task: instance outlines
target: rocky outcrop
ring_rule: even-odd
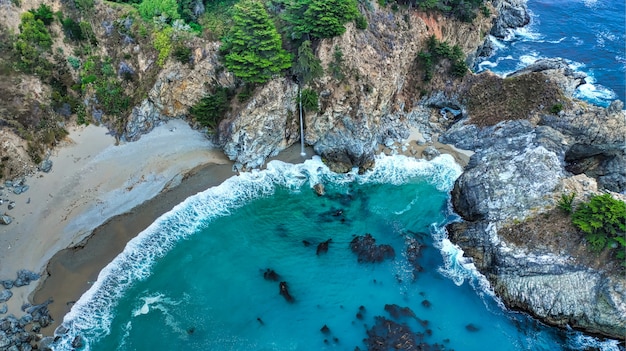
[[[530,22],[530,17],[525,0],[497,0],[493,2],[493,6],[498,14],[495,19],[490,34],[501,39],[508,37],[512,29],[520,28],[526,25]]]
[[[126,123],[121,139],[132,141],[138,140],[142,135],[147,133],[168,119],[185,117],[191,107],[205,95],[212,92],[213,87],[217,85],[228,87],[234,86],[233,75],[223,70],[218,57],[219,43],[198,41],[192,58],[193,63],[185,64],[170,60],[160,72],[155,83],[149,92],[147,98],[143,100],[139,106],[134,107]]]
[[[550,77],[551,80],[555,81],[567,96],[573,96],[575,90],[581,85],[585,83],[586,73],[574,71],[564,59],[560,58],[549,58],[547,59],[540,59],[524,68],[509,75],[506,77],[514,77],[533,72],[541,72]]]
[[[622,338],[626,333],[626,281],[621,267],[603,269],[601,264],[592,264],[580,256],[590,255],[585,247],[584,239],[574,232],[568,234],[556,233],[547,224],[537,230],[537,237],[533,239],[522,227],[552,211],[563,193],[568,193],[566,184],[580,182],[576,190],[581,199],[594,191],[595,180],[586,176],[596,177],[602,188],[621,192],[625,191],[626,169],[624,161],[626,128],[626,114],[620,101],[614,102],[608,109],[592,106],[582,102],[568,100],[562,112],[529,116],[529,120],[504,121],[492,126],[479,127],[468,122],[472,118],[464,118],[450,127],[440,140],[475,152],[464,172],[457,180],[451,196],[454,208],[465,221],[448,226],[450,239],[460,246],[492,284],[496,293],[507,306],[525,311],[552,325],[574,328],[615,338]],[[567,69],[549,64],[532,68],[528,72],[542,72],[548,80],[559,81],[566,95],[571,92],[571,81],[576,81],[577,77],[567,76]],[[556,235],[568,235],[573,247],[546,244]],[[506,233],[520,231],[522,238],[513,243]]]

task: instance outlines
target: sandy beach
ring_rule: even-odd
[[[115,141],[103,127],[90,126],[71,129],[68,141],[51,156],[53,163],[52,172],[45,174],[40,172],[26,180],[31,189],[15,198],[17,206],[9,214],[15,219],[12,224],[0,227],[0,279],[14,279],[17,269],[27,269],[42,274],[42,279],[27,286],[12,289],[13,297],[7,302],[9,309],[7,314],[22,315],[20,308],[25,302],[42,303],[50,299],[55,300],[48,307],[55,322],[41,332],[50,336],[72,306],[97,278],[101,269],[123,250],[127,242],[150,225],[156,219],[186,198],[237,175],[232,171],[232,162],[201,133],[192,129],[183,121],[173,120],[144,136],[137,142],[115,145]],[[452,154],[460,165],[466,164],[470,154],[447,145],[425,142],[414,128],[409,139],[390,148],[381,148],[380,152],[388,154],[397,153],[419,158],[426,147],[431,146],[443,153]],[[299,163],[315,154],[310,146],[305,149],[307,156],[301,157],[299,143],[283,151],[275,158],[290,163]]]
[[[52,170],[48,173],[39,172],[25,180],[30,190],[19,195],[4,195],[16,203],[14,208],[5,212],[13,218],[12,224],[0,226],[0,279],[15,279],[17,270],[26,269],[42,274],[46,265],[55,253],[79,243],[96,228],[112,217],[127,212],[166,189],[179,184],[184,174],[199,166],[209,164],[229,164],[230,162],[203,134],[191,129],[184,121],[172,120],[144,136],[138,142],[115,145],[115,139],[108,134],[106,127],[90,126],[73,128],[63,145],[57,148],[50,159],[53,163]],[[36,282],[26,286],[12,289],[13,296],[8,302],[8,314],[21,315],[21,306],[36,287]]]

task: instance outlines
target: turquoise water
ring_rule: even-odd
[[[55,349],[68,350],[76,335],[80,335],[88,350],[342,350],[368,349],[364,341],[379,316],[405,324],[421,342],[449,350],[561,350],[584,349],[584,345],[600,345],[606,349],[617,349],[614,342],[600,343],[579,333],[561,331],[544,326],[522,314],[504,310],[491,294],[483,279],[445,237],[444,225],[457,217],[450,210],[448,193],[461,170],[448,155],[428,162],[395,156],[377,158],[377,169],[362,176],[356,174],[334,175],[316,158],[299,165],[290,165],[275,161],[264,171],[242,174],[189,199],[161,218],[129,244],[123,253],[104,269],[95,285],[79,300],[62,324],[65,329]],[[396,257],[373,263],[359,262],[350,245],[353,238],[370,233],[378,244],[391,245]],[[393,304],[411,309],[412,316],[394,319],[384,307]],[[407,243],[417,242],[422,248],[416,262],[406,255]],[[279,281],[285,281],[294,302],[289,302],[279,294]],[[311,186],[319,182],[326,184],[326,196],[316,196]],[[270,268],[280,275],[278,282],[265,279],[264,272]],[[331,238],[327,252],[317,252],[317,245]]]

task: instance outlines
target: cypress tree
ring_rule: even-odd
[[[289,4],[285,18],[291,28],[291,35],[292,39],[301,39],[303,35],[307,34],[316,38],[329,38],[343,34],[346,30],[344,24],[357,18],[359,14],[355,0],[294,0]]]
[[[307,40],[301,44],[298,50],[298,56],[292,71],[297,75],[300,82],[305,85],[314,79],[323,76],[323,69],[321,65],[321,61],[316,57],[311,48],[311,42]]]
[[[263,4],[257,0],[244,0],[234,6],[233,21],[233,26],[223,40],[221,50],[225,53],[224,64],[235,76],[249,83],[263,83],[282,70],[291,67],[291,55],[283,49],[281,39]]]

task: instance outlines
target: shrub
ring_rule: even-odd
[[[550,108],[550,112],[554,114],[556,114],[560,113],[563,109],[563,105],[560,103],[556,103]]]
[[[357,17],[355,20],[356,28],[362,30],[363,30],[367,29],[368,25],[367,19],[362,14],[358,16]]]
[[[558,207],[565,212],[569,214],[571,214],[573,210],[573,206],[572,205],[574,199],[576,195],[576,193],[571,193],[570,195],[562,194],[560,199],[558,203]]]
[[[140,4],[138,8],[140,15],[146,20],[150,20],[154,17],[164,15],[171,20],[175,20],[180,18],[178,11],[178,3],[174,0],[143,0]]]
[[[191,50],[190,48],[183,45],[177,45],[174,47],[173,54],[174,58],[180,62],[184,64],[186,64],[190,62],[191,56]]]
[[[171,37],[173,29],[170,27],[166,27],[161,30],[154,33],[153,47],[159,52],[158,54],[157,65],[162,67],[169,56],[172,49],[172,44]]]
[[[35,10],[30,10],[29,12],[33,13],[35,19],[37,20],[41,20],[44,24],[45,25],[49,25],[53,22],[54,18],[53,13],[51,9],[48,5],[44,4],[42,4]]]
[[[190,108],[189,113],[193,119],[203,126],[208,128],[215,129],[227,110],[230,99],[230,90],[224,87],[217,87],[213,94],[203,97],[200,101]]]
[[[71,67],[75,70],[78,70],[76,69],[80,68],[80,61],[78,58],[70,56],[70,57],[67,58],[67,60]]]
[[[314,112],[318,111],[318,96],[317,92],[311,89],[303,89],[301,92],[301,98],[302,106],[305,111],[309,111]],[[296,101],[299,102],[301,101]]]
[[[334,46],[333,60],[328,64],[328,69],[331,74],[334,78],[338,80],[342,80],[345,76],[343,72],[343,63],[344,61],[343,56],[343,52],[339,46]]]
[[[574,213],[572,217],[573,224],[587,234],[586,237],[593,251],[600,251],[608,247],[616,247],[621,246],[623,250],[625,242],[624,237],[626,233],[626,203],[615,199],[609,194],[600,195],[592,197],[588,203],[581,203],[578,208]]]

